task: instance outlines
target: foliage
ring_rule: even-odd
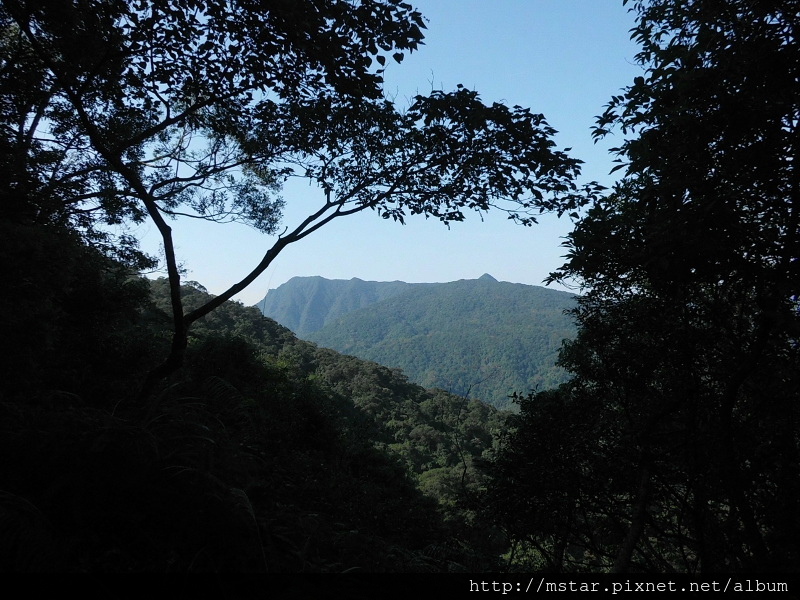
[[[455,570],[465,569],[475,571],[495,568],[497,555],[503,551],[505,541],[493,526],[477,518],[473,498],[488,483],[478,464],[495,456],[497,440],[505,429],[508,415],[478,401],[452,395],[441,390],[426,390],[409,382],[400,371],[321,348],[315,354],[315,378],[327,388],[351,399],[361,417],[350,422],[361,424],[352,432],[357,436],[371,439],[381,449],[401,460],[421,491],[437,501],[451,536],[448,542],[439,546],[439,553],[457,563]]]
[[[643,45],[638,58],[647,71],[610,103],[598,121],[598,137],[616,128],[634,136],[615,149],[626,176],[611,194],[595,203],[567,239],[568,261],[552,278],[577,278],[588,288],[576,311],[580,334],[562,353],[561,362],[575,377],[556,391],[529,397],[521,402],[521,415],[506,452],[496,466],[494,506],[511,537],[532,548],[536,566],[554,569],[679,571],[794,570],[797,566],[797,483],[800,470],[796,405],[800,382],[799,310],[798,179],[796,168],[800,57],[795,32],[798,3],[793,1],[743,2],[644,0],[632,3],[638,17],[632,36]]]
[[[20,218],[76,228],[91,240],[142,266],[148,263],[129,236],[114,242],[99,224],[118,225],[150,219],[161,234],[170,285],[174,336],[168,359],[151,373],[143,394],[182,363],[189,326],[252,283],[287,245],[302,239],[334,219],[370,209],[402,223],[408,213],[430,215],[446,223],[463,220],[465,210],[505,209],[512,218],[531,225],[540,211],[573,211],[583,199],[575,184],[580,162],[553,148],[553,130],[542,117],[518,106],[484,105],[476,92],[464,88],[417,97],[405,112],[381,97],[382,68],[387,52],[398,62],[421,43],[424,21],[410,5],[392,0],[279,3],[275,5],[229,0],[187,0],[178,8],[168,1],[59,3],[39,0],[6,0],[1,8],[3,85],[9,96],[2,117],[12,176],[7,190]],[[189,312],[181,305],[180,276],[168,218],[180,215],[223,221],[240,220],[268,234],[277,233],[283,201],[277,194],[286,177],[302,177],[317,185],[326,200],[293,230],[285,230],[248,274],[221,294]]]
[[[17,201],[42,202],[55,194],[52,209],[36,218],[96,216],[109,223],[143,219],[150,200],[166,211],[187,203],[205,217],[221,213],[242,217],[269,231],[275,223],[259,222],[258,214],[268,215],[272,206],[268,191],[274,179],[265,162],[273,158],[268,144],[249,153],[236,148],[235,133],[280,99],[312,97],[323,90],[377,97],[381,78],[368,70],[370,59],[381,51],[413,50],[422,39],[420,15],[405,5],[372,1],[355,6],[341,0],[326,6],[327,13],[306,2],[270,6],[220,1],[206,2],[187,1],[179,9],[168,2],[94,2],[81,4],[50,2],[3,2],[3,86],[9,93],[3,117],[18,173],[10,182],[30,181]],[[233,182],[228,171],[245,167]],[[89,228],[92,222],[83,220],[72,224]],[[237,118],[225,124],[225,116]]]
[[[169,342],[169,282],[108,275],[126,272],[72,237],[60,241],[54,264],[60,265],[66,283],[79,276],[86,289],[46,288],[47,270],[32,290],[22,285],[9,288],[6,318],[13,328],[30,312],[50,334],[45,343],[18,334],[14,339],[19,375],[0,381],[0,453],[15,458],[0,467],[0,554],[4,570],[102,572],[228,572],[431,571],[482,569],[492,564],[499,547],[487,543],[490,531],[473,522],[461,499],[482,481],[473,466],[474,457],[490,454],[503,417],[488,407],[411,385],[400,373],[305,343],[252,308],[229,302],[196,323],[187,347],[186,364],[152,404],[127,403],[149,359]],[[186,307],[207,303],[209,295],[196,283],[181,288]],[[405,433],[423,425],[437,431],[442,443],[433,446]],[[447,489],[431,484],[445,469],[460,475]],[[21,269],[36,264],[40,257],[30,251],[17,256]],[[47,367],[37,360],[55,359]]]
[[[0,277],[4,282],[4,292],[0,300],[0,348],[3,354],[3,390],[8,394],[81,389],[86,401],[93,403],[100,401],[105,393],[123,393],[130,386],[129,375],[137,372],[142,378],[155,363],[152,355],[165,348],[142,327],[147,319],[142,310],[148,296],[148,285],[127,269],[81,243],[73,233],[56,228],[51,229],[1,221],[0,226]],[[94,384],[101,379],[104,383],[95,388]]]

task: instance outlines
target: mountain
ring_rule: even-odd
[[[276,289],[270,291],[256,306],[263,314],[271,318],[301,337],[321,329],[330,322],[352,311],[391,297],[404,291],[415,285],[427,284],[411,284],[399,281],[389,282],[379,282],[365,281],[355,278],[348,280],[330,280],[316,276],[314,277],[294,277]]]
[[[563,340],[574,336],[574,324],[565,311],[574,306],[575,295],[537,286],[500,282],[486,274],[478,279],[444,283],[410,284],[402,282],[377,282],[329,280],[320,277],[295,278],[268,294],[259,306],[265,314],[291,329],[293,323],[299,336],[325,347],[401,370],[417,384],[479,399],[501,408],[510,408],[510,394],[552,387],[566,380],[566,373],[554,365]]]

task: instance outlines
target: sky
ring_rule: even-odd
[[[559,133],[555,137],[557,148],[572,148],[569,155],[584,161],[581,181],[597,181],[609,187],[618,175],[608,175],[613,165],[608,149],[621,141],[613,136],[595,144],[590,134],[593,124],[607,102],[643,70],[633,59],[638,50],[629,35],[635,19],[618,0],[408,0],[428,19],[424,45],[400,63],[387,66],[384,90],[403,109],[415,94],[426,94],[435,89],[450,91],[460,84],[479,92],[483,101],[520,105],[542,114]],[[285,248],[263,275],[235,298],[248,306],[259,302],[265,294],[295,276],[320,276],[332,279],[359,279],[376,281],[441,282],[477,278],[487,272],[500,281],[538,285],[564,262],[563,242],[573,225],[567,217],[543,216],[537,226],[525,227],[513,223],[503,214],[468,214],[465,222],[452,224],[449,229],[438,221],[418,216],[407,219],[405,225],[382,219],[371,210],[334,221],[300,241]],[[184,279],[197,281],[217,295],[248,274],[275,240],[243,225],[205,223],[193,220],[172,222],[178,259],[186,272]],[[291,230],[325,201],[319,190],[294,181],[281,192],[286,203],[283,224]],[[133,231],[146,251],[155,252],[161,240],[154,225],[142,225]]]

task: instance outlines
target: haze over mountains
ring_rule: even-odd
[[[574,306],[575,295],[538,286],[499,282],[487,274],[478,279],[439,283],[376,282],[357,280],[330,280],[320,277],[296,277],[270,292],[257,306],[263,313],[293,331],[300,337],[337,351],[401,369],[413,381],[421,385],[479,399],[501,408],[513,408],[509,396],[515,392],[526,393],[532,389],[547,389],[564,381],[568,375],[554,364],[563,340],[574,336],[575,330],[571,317],[564,312]]]

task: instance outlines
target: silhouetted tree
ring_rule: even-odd
[[[798,412],[800,360],[798,176],[800,93],[800,49],[796,37],[798,2],[791,0],[748,2],[643,0],[632,3],[638,19],[632,35],[643,46],[638,59],[646,71],[608,105],[594,134],[602,136],[615,129],[633,135],[614,150],[626,175],[611,194],[595,202],[567,240],[567,263],[550,279],[579,281],[588,290],[575,313],[581,328],[577,340],[565,346],[560,362],[576,377],[553,394],[531,397],[522,403],[522,416],[500,473],[513,471],[509,457],[523,458],[507,517],[516,537],[528,539],[553,568],[698,571],[796,568],[798,555]],[[561,492],[563,511],[549,524],[541,510]],[[547,470],[566,474],[563,486],[541,486]],[[555,429],[569,438],[545,452]],[[570,438],[577,426],[582,440]]]
[[[161,235],[171,290],[174,336],[170,356],[151,376],[151,382],[181,365],[189,325],[249,285],[287,245],[300,240],[332,220],[368,209],[402,222],[407,213],[437,217],[445,223],[462,220],[464,209],[483,211],[502,206],[515,218],[529,225],[537,212],[574,210],[580,198],[574,183],[580,162],[553,148],[553,130],[541,116],[522,108],[483,104],[476,93],[463,88],[416,98],[406,112],[381,97],[382,67],[389,52],[397,62],[420,45],[424,21],[410,5],[393,0],[269,3],[224,0],[172,2],[60,2],[6,0],[1,11],[5,88],[10,94],[5,117],[7,143],[14,158],[11,190],[20,212],[41,220],[61,220],[120,255],[143,259],[130,236],[113,242],[98,224],[120,224],[151,219]],[[318,186],[323,202],[300,225],[281,234],[247,275],[208,303],[187,313],[181,304],[179,269],[168,218],[182,214],[216,221],[241,220],[268,234],[277,233],[283,201],[277,193],[287,177],[304,177]]]

